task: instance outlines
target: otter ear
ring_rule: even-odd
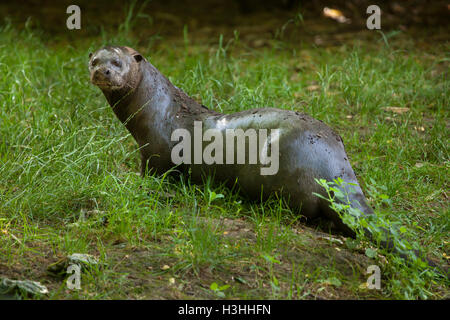
[[[137,62],[141,62],[139,61],[143,60],[143,58],[140,54],[136,54],[132,56],[134,57],[134,58]]]
[[[89,58],[91,58],[93,54],[92,52],[90,53],[89,54]]]

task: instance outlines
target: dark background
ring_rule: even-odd
[[[152,1],[137,1],[134,7],[134,13],[139,15],[138,26],[132,30],[142,42],[151,37],[157,40],[182,37],[184,28],[188,30],[193,42],[217,41],[218,35],[233,36],[234,30],[239,30],[241,37],[252,46],[264,46],[264,39],[270,39],[282,35],[285,41],[300,41],[311,38],[318,45],[326,45],[341,41],[336,35],[366,31],[366,8],[372,4],[377,4],[382,10],[381,22],[383,31],[396,30],[412,34],[416,39],[430,41],[448,41],[450,14],[450,4],[446,1],[401,0],[395,1],[354,0],[350,1],[330,1],[272,0],[268,1],[246,0],[230,0],[226,1],[214,0],[193,1],[187,0],[154,0]],[[92,0],[65,0],[61,1],[39,0],[2,1],[0,5],[0,14],[3,24],[6,19],[18,28],[27,27],[40,32],[50,41],[58,39],[71,41],[78,37],[97,37],[104,31],[108,32],[116,30],[123,23],[132,2],[124,1]],[[78,4],[81,9],[81,30],[69,30],[65,27],[67,18],[66,9],[70,4]],[[352,23],[340,23],[323,15],[323,7],[339,9]],[[313,38],[318,36],[329,36],[319,41]]]

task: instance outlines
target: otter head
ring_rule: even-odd
[[[120,92],[125,93],[136,88],[141,80],[141,75],[139,71],[140,63],[146,60],[136,51],[128,47],[111,46],[107,46],[89,55],[89,63],[90,79],[92,83],[100,88],[105,93]]]

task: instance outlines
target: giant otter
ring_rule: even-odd
[[[340,177],[345,182],[341,188],[348,193],[351,206],[359,209],[366,216],[373,215],[373,211],[367,202],[348,159],[341,137],[322,122],[302,113],[272,108],[253,109],[231,114],[221,114],[211,110],[200,104],[174,85],[138,52],[128,47],[107,46],[90,55],[89,67],[91,82],[101,89],[116,115],[129,131],[140,147],[143,176],[149,169],[159,174],[167,171],[177,165],[177,170],[190,173],[193,180],[201,183],[204,174],[214,174],[216,180],[225,181],[231,185],[237,182],[242,193],[254,198],[266,197],[275,192],[282,194],[292,209],[299,210],[306,218],[324,217],[331,220],[347,235],[354,236],[354,231],[342,222],[337,213],[330,208],[328,202],[318,197],[314,193],[325,195],[323,188],[316,183],[315,179],[325,179],[329,181]],[[193,161],[181,164],[173,162],[172,151],[179,141],[172,141],[174,131],[181,128],[187,130],[191,135],[195,135],[195,122],[202,124],[202,132],[211,129],[216,129],[225,136],[226,129],[278,129],[279,165],[276,174],[262,175],[260,169],[268,166],[261,164],[233,164],[220,161],[210,164]],[[253,155],[245,148],[245,160]],[[383,246],[390,247],[389,242],[384,242]],[[227,153],[225,145],[221,154]],[[203,142],[200,153],[207,143]],[[193,154],[196,147],[191,145]]]

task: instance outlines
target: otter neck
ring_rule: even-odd
[[[173,118],[177,108],[172,104],[174,88],[172,84],[154,67],[146,61],[141,61],[138,71],[134,73],[129,77],[140,77],[133,89],[126,91],[117,90],[110,92],[104,92],[105,96],[117,117],[126,127],[140,146],[147,144],[152,140],[166,141],[169,134],[168,128],[165,125],[168,119]]]
[[[157,142],[168,147],[171,144],[170,139],[171,133],[175,128],[190,126],[193,120],[201,120],[207,116],[215,113],[198,103],[176,87],[151,64],[145,61],[140,63],[139,74],[140,78],[138,83],[134,90],[126,92],[115,91],[110,93],[104,92],[106,97],[114,112],[119,119],[126,127],[140,146],[153,142]],[[189,114],[189,117],[183,117],[183,113],[185,115]]]
[[[102,90],[105,96],[113,111],[122,123],[125,123],[130,113],[128,106],[130,105],[131,97],[133,93],[132,90],[127,91],[123,90],[116,90],[112,91]]]

